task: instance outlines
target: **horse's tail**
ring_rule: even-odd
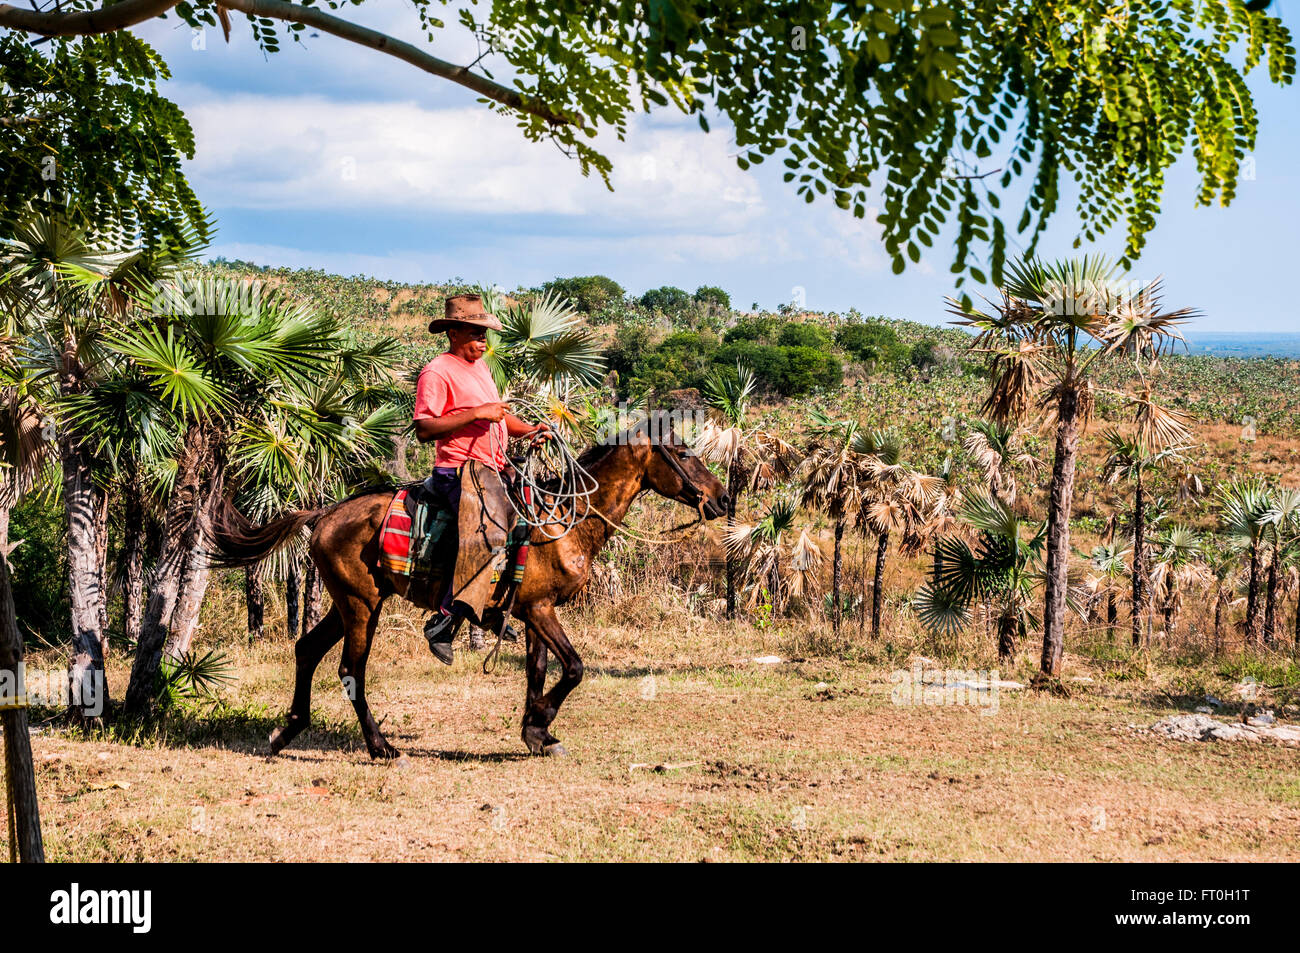
[[[253,565],[291,541],[303,527],[310,524],[330,507],[308,510],[292,511],[260,526],[255,525],[237,509],[229,499],[223,497],[215,506],[207,530],[211,562],[219,567],[237,567]]]

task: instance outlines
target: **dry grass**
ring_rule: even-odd
[[[228,649],[240,677],[219,706],[198,707],[134,743],[90,738],[52,727],[33,738],[48,851],[55,860],[501,860],[505,859],[814,860],[847,859],[1169,860],[1300,859],[1300,788],[1296,750],[1263,745],[1177,744],[1131,728],[1197,704],[1206,690],[1226,699],[1244,669],[1207,663],[1170,669],[1097,640],[1084,656],[1068,656],[1070,697],[1004,691],[994,716],[966,707],[902,707],[891,704],[889,674],[922,648],[964,667],[991,665],[980,637],[941,647],[896,638],[877,644],[831,644],[825,632],[793,622],[764,630],[694,617],[672,593],[570,616],[570,629],[587,662],[587,678],[563,709],[554,729],[573,753],[568,760],[527,759],[517,734],[523,679],[518,652],[507,652],[497,673],[485,677],[468,651],[448,670],[429,659],[411,613],[398,609],[386,618],[371,661],[371,702],[391,740],[410,755],[404,764],[371,763],[328,657],[317,676],[314,727],[277,760],[264,757],[265,737],[288,703],[291,649],[286,641]],[[1291,678],[1296,667],[1280,656],[1260,681]],[[779,654],[785,664],[759,666],[752,657]],[[125,665],[111,672],[116,687],[124,683]],[[1015,676],[1033,668],[1027,654]]]

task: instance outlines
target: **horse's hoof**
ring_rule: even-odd
[[[544,746],[542,753],[548,757],[567,757],[569,753],[560,741]]]
[[[402,759],[402,753],[397,749],[390,746],[381,749],[370,751],[370,756],[372,760],[377,760],[396,761]]]
[[[277,756],[284,748],[287,744],[289,739],[285,737],[285,729],[282,727],[276,729],[269,735],[269,756]]]

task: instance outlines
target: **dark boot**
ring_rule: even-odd
[[[461,615],[439,613],[428,620],[424,627],[424,633],[432,653],[440,662],[451,666],[454,656],[452,644],[462,619]]]

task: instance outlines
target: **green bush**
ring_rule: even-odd
[[[892,364],[905,362],[911,358],[911,349],[900,341],[895,330],[884,323],[871,322],[867,323],[852,323],[841,326],[835,334],[835,344],[853,359],[865,364]]]
[[[780,330],[777,340],[778,345],[788,347],[817,348],[823,350],[829,350],[832,342],[831,335],[825,328],[812,324],[791,322],[784,325]]]
[[[709,331],[682,331],[670,335],[658,347],[646,354],[635,364],[633,376],[641,385],[651,387],[658,393],[689,387],[702,388],[712,366],[714,354],[718,351],[718,339]]]
[[[694,294],[694,300],[703,306],[718,310],[727,311],[731,310],[729,294],[717,286],[700,286]]]
[[[747,341],[763,343],[773,343],[776,335],[784,323],[779,318],[771,317],[748,317],[742,319],[733,327],[726,331],[723,337],[724,344]]]
[[[666,315],[673,316],[681,313],[691,306],[694,300],[690,294],[682,289],[671,286],[664,286],[659,288],[646,291],[640,298],[638,303],[643,307],[659,311]]]
[[[556,293],[569,299],[576,310],[591,314],[618,302],[624,297],[625,291],[619,284],[606,276],[594,275],[580,277],[558,278],[543,285],[543,291]]]
[[[828,390],[838,387],[842,380],[842,367],[838,358],[816,347],[797,346],[780,348],[786,353],[786,372],[777,387],[784,396],[796,396],[808,393],[816,389]]]

